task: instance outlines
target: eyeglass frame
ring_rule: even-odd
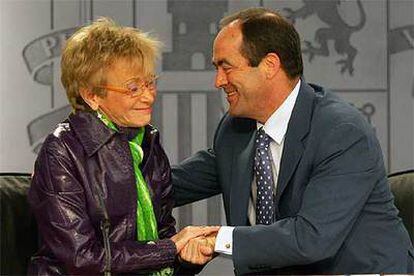
[[[120,93],[135,97],[142,95],[145,90],[146,89],[150,90],[154,90],[156,87],[156,83],[157,81],[160,77],[160,75],[152,75],[152,76],[149,80],[143,81],[142,78],[136,77],[131,78],[124,82],[123,86],[125,86],[122,88],[109,85],[96,85],[93,87],[104,89],[111,91]],[[136,80],[140,80],[138,81],[137,82],[137,91],[135,92],[128,88],[127,87],[130,82]]]

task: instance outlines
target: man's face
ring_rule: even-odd
[[[258,67],[250,67],[247,59],[241,55],[240,50],[243,39],[239,23],[233,22],[221,30],[214,41],[213,50],[213,63],[216,68],[215,86],[222,89],[226,93],[226,97],[229,104],[229,114],[236,117],[244,117],[259,120],[263,109],[267,101],[266,93],[264,86],[265,76],[259,65]]]

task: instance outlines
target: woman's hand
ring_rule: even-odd
[[[182,250],[180,253],[180,258],[185,261],[195,264],[202,265],[210,261],[213,257],[215,244],[216,234],[218,233],[213,233],[206,237],[202,236],[192,239],[188,243]]]
[[[177,253],[180,253],[181,251],[184,247],[191,239],[202,236],[203,237],[208,236],[212,234],[217,233],[220,227],[221,226],[187,226],[178,233],[172,237],[171,236],[171,240],[175,243],[177,249]]]

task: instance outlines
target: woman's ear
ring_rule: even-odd
[[[88,104],[91,109],[95,111],[99,108],[99,104],[98,95],[97,95],[87,88],[80,88],[79,92],[84,101]]]
[[[272,78],[280,71],[281,67],[281,65],[279,57],[276,53],[268,53],[264,58],[262,61],[266,72],[266,76],[268,79]]]

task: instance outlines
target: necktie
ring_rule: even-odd
[[[254,170],[256,178],[257,190],[256,213],[256,224],[263,224],[267,225],[272,223],[274,214],[273,193],[273,188],[274,184],[273,179],[270,149],[269,147],[270,139],[268,135],[267,135],[262,127],[257,133],[256,141],[256,152],[254,161]]]

